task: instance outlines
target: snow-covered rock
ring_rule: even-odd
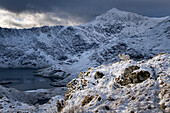
[[[112,64],[98,66],[100,67],[91,68],[86,72],[81,72],[78,78],[74,79],[69,83],[67,85],[67,90],[65,94],[65,101],[63,107],[62,112],[74,111],[75,112],[81,110],[85,112],[126,112],[124,113],[131,112],[169,112],[170,108],[169,96],[170,92],[169,93],[170,75],[170,54],[161,54],[147,61],[143,60],[138,62],[132,60],[126,61],[117,62]],[[133,80],[127,84],[120,84],[119,80],[125,81],[127,78],[124,77],[125,73],[136,73],[143,71],[148,72],[141,74],[136,74],[136,78],[132,78],[142,80],[138,82],[133,82]],[[100,72],[103,76],[97,79],[95,75]],[[147,78],[145,77],[149,74]],[[133,65],[133,70],[132,68]]]

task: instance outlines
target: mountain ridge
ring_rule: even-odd
[[[24,68],[37,68],[48,67],[52,65],[56,65],[51,67],[54,69],[60,67],[69,74],[77,75],[81,71],[88,69],[88,67],[97,66],[103,64],[108,64],[114,62],[119,61],[118,54],[128,54],[131,58],[135,60],[148,59],[161,52],[170,52],[169,43],[169,35],[170,17],[158,18],[154,18],[144,17],[140,15],[133,13],[118,10],[114,8],[107,12],[97,17],[92,21],[82,25],[74,26],[60,26],[46,27],[26,29],[0,29],[0,68],[6,68],[10,67],[15,68],[15,67]],[[74,71],[71,71],[71,67],[75,67]],[[81,69],[77,68],[81,64]],[[118,20],[115,19],[118,18]]]

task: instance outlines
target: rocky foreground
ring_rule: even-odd
[[[41,104],[35,102],[36,98],[34,97],[40,97],[43,91],[39,91],[39,95],[33,91],[34,92],[21,92],[13,89],[1,87],[0,103],[0,112],[32,112],[43,113],[64,112],[62,113],[75,112],[79,113],[82,112],[93,112],[106,113],[104,112],[118,113],[122,112],[129,113],[134,113],[136,112],[141,113],[145,112],[146,113],[157,113],[170,112],[170,54],[162,53],[147,61],[146,60],[138,61],[129,60],[127,61],[120,61],[112,64],[106,65],[102,65],[98,67],[90,68],[85,72],[81,72],[78,78],[73,79],[72,81],[67,84],[67,90],[63,96],[62,90],[54,90],[61,93],[55,94],[47,103]],[[43,93],[44,97],[50,94],[50,89]]]

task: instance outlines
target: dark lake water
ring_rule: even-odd
[[[5,86],[15,88],[19,90],[23,90],[22,91],[26,90],[43,89],[51,88],[53,87],[49,84],[51,83],[50,79],[46,78],[45,78],[34,76],[34,73],[39,69],[0,69],[0,81],[8,81],[13,83],[11,84],[6,84],[2,86]]]

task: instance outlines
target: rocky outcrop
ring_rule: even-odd
[[[114,63],[106,66],[104,65],[97,67],[88,69],[87,72],[80,72],[79,77],[73,80],[67,85],[67,95],[64,96],[67,97],[69,93],[69,97],[70,98],[65,98],[65,104],[61,112],[65,112],[78,106],[82,109],[87,112],[132,112],[130,113],[137,112],[169,112],[170,107],[169,106],[169,81],[169,77],[166,73],[170,73],[168,69],[170,60],[170,54],[160,54],[155,57],[147,61],[142,61],[136,62],[131,60],[129,61],[123,61]],[[86,79],[86,85],[81,85],[84,83],[81,79]],[[95,78],[96,74],[98,77],[98,79]]]
[[[67,89],[65,93],[65,100],[71,99],[72,97],[72,93],[73,93],[78,90],[83,90],[85,86],[86,88],[87,84],[87,80],[83,78],[82,78],[78,80],[76,79],[74,79],[66,85],[67,87]]]
[[[136,66],[131,66],[125,69],[123,74],[122,75],[120,79],[120,77],[117,79],[116,79],[118,83],[119,83],[124,86],[125,85],[131,84],[140,83],[147,79],[151,77],[151,75],[148,71],[140,70],[139,71],[140,67]]]

